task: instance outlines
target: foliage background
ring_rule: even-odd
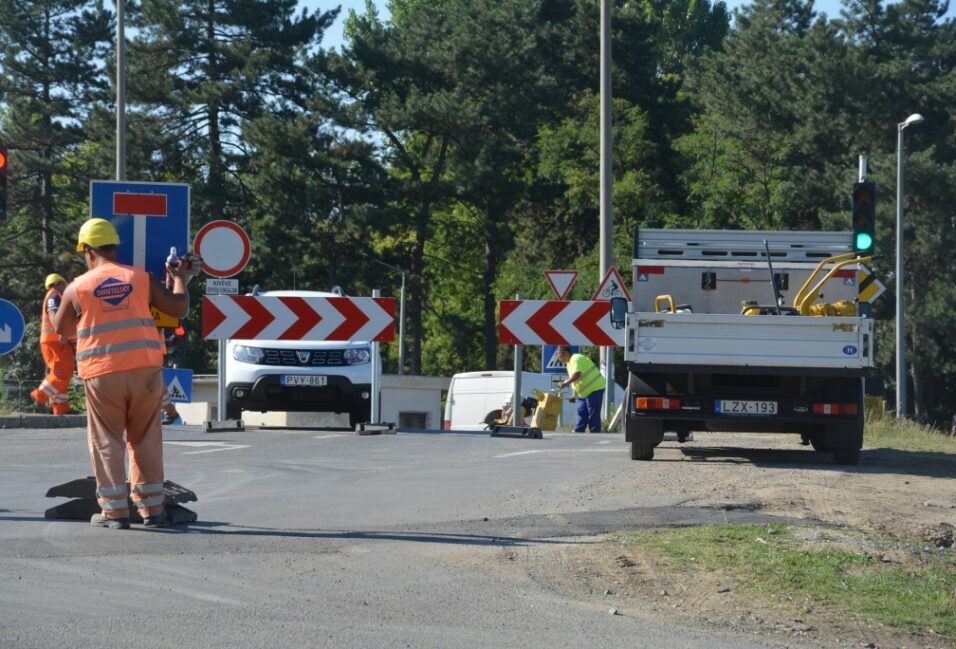
[[[337,13],[299,9],[295,0],[132,0],[128,2],[128,179],[187,182],[193,187],[192,234],[211,219],[232,218],[254,238],[253,260],[241,278],[242,288],[343,288],[351,295],[367,295],[374,287],[397,296],[403,269],[409,284],[407,326],[408,372],[434,374],[511,366],[511,348],[497,345],[496,303],[519,292],[532,299],[549,297],[543,270],[570,267],[582,272],[571,298],[586,299],[598,281],[598,2],[594,0],[390,0],[386,19],[371,5],[348,16],[342,49],[324,48],[323,37]],[[868,154],[870,178],[879,184],[876,273],[892,288],[894,260],[896,124],[915,111],[927,121],[906,131],[906,199],[907,335],[915,416],[945,424],[956,410],[956,348],[949,340],[956,282],[954,211],[956,200],[956,24],[937,0],[846,0],[838,18],[825,17],[803,0],[757,0],[730,14],[722,1],[616,0],[613,14],[614,262],[627,270],[633,227],[848,229],[850,192],[860,152]],[[115,178],[113,5],[96,0],[0,0],[0,142],[10,151],[9,218],[0,231],[7,252],[0,264],[0,296],[17,304],[31,323],[23,346],[0,360],[4,374],[39,381],[43,368],[35,342],[44,275],[52,271],[73,277],[84,270],[73,252],[74,233],[87,216],[89,180]],[[887,395],[893,392],[893,288],[878,303],[880,367]],[[200,341],[198,308],[186,320],[190,343],[181,362],[199,372],[215,372],[215,344]],[[397,344],[387,349],[386,372],[397,368]],[[540,358],[526,353],[527,369],[536,369]],[[192,287],[197,304],[202,281]]]

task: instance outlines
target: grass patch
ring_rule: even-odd
[[[952,437],[937,429],[906,420],[899,421],[895,419],[888,418],[879,420],[867,422],[864,431],[864,444],[870,447],[881,448],[890,448],[909,451],[944,453],[956,455],[956,437]]]
[[[920,552],[914,549],[903,564],[887,564],[863,550],[848,549],[825,539],[812,543],[794,537],[791,528],[783,523],[766,526],[705,526],[623,534],[624,541],[643,552],[656,555],[666,567],[701,570],[734,579],[734,590],[770,600],[782,594],[814,608],[846,613],[916,633],[932,632],[956,639],[956,551]],[[869,543],[857,533],[840,531],[832,536],[854,536],[863,547]]]

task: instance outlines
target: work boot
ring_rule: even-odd
[[[101,513],[97,513],[92,516],[89,523],[94,526],[115,529],[129,529],[130,525],[129,518],[127,517],[112,519],[108,518]]]
[[[144,517],[143,521],[144,527],[165,527],[171,525],[167,512],[164,510],[158,514],[150,516]]]

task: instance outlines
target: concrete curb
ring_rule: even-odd
[[[71,428],[87,428],[87,414],[75,414],[55,416],[51,414],[33,414],[19,413],[0,416],[0,429],[15,428],[38,429]]]

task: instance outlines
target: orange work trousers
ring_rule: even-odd
[[[52,408],[54,414],[64,414],[70,411],[70,406],[68,400],[68,389],[74,371],[75,361],[75,354],[71,345],[58,342],[40,342],[41,353],[49,372],[44,378],[36,392],[41,393],[34,397],[42,403],[48,403]]]
[[[85,380],[88,415],[88,439],[91,462],[97,485],[97,498],[106,518],[123,518],[129,516],[128,499],[132,501],[142,517],[158,515],[164,510],[162,429],[160,422],[160,404],[164,389],[161,367],[150,367],[105,374]],[[128,449],[129,455],[129,490],[127,484],[125,458]]]

